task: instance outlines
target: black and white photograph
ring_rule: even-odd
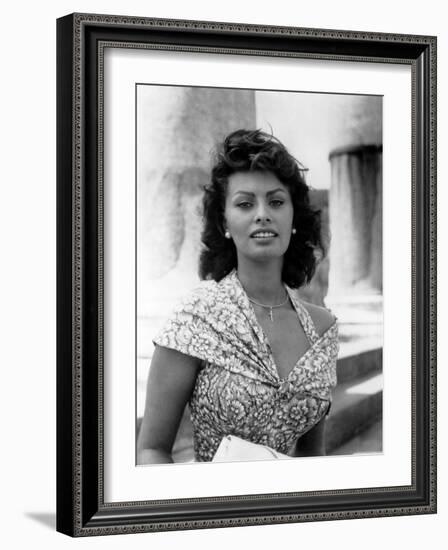
[[[135,89],[136,329],[136,464],[251,461],[339,455],[352,456],[381,453],[383,449],[383,193],[383,96],[371,95],[162,85],[137,83]]]
[[[38,3],[27,1],[6,3],[2,31],[2,236],[2,346],[2,547],[6,549],[87,550],[279,550],[284,546],[320,550],[384,550],[397,543],[404,550],[440,549],[446,537],[448,518],[448,399],[448,344],[443,336],[447,304],[448,164],[443,161],[448,145],[448,37],[444,4],[438,0],[406,4],[380,0],[367,4],[352,0],[310,2],[272,1],[93,0]]]
[[[435,473],[434,204],[435,188],[434,37],[171,20],[75,13],[58,20],[58,168],[58,530],[72,536],[81,536],[319,521],[434,513],[436,509]]]

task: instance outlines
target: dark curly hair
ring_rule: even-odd
[[[305,170],[277,138],[260,130],[251,130],[239,129],[228,135],[217,149],[215,161],[211,174],[211,183],[204,188],[203,205],[203,229],[201,238],[203,246],[200,257],[199,272],[201,279],[211,279],[219,281],[237,266],[237,253],[233,240],[226,239],[224,235],[224,215],[226,195],[229,175],[237,172],[258,171],[270,171],[289,189],[294,211],[293,222],[296,232],[291,238],[289,246],[284,257],[282,276],[283,282],[292,288],[298,288],[311,281],[315,271],[318,256],[324,256],[324,246],[322,241],[320,211],[311,208],[309,198],[309,189],[302,174]]]

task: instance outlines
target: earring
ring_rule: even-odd
[[[230,239],[231,238],[230,234],[228,230],[226,230],[225,233],[225,237],[226,239]]]
[[[292,234],[295,235],[297,231],[296,232],[296,228],[292,228]]]

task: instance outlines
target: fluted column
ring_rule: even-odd
[[[346,147],[332,151],[330,155],[331,169],[331,185],[329,197],[329,210],[332,245],[331,250],[329,280],[329,290],[332,294],[346,296],[377,294],[382,293],[382,147],[375,145],[360,145],[353,147]]]

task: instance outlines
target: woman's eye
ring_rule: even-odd
[[[251,207],[251,203],[247,201],[245,201],[238,203],[237,206],[244,209],[249,208]]]
[[[284,201],[280,199],[273,199],[270,204],[275,207],[278,207],[284,204]]]

